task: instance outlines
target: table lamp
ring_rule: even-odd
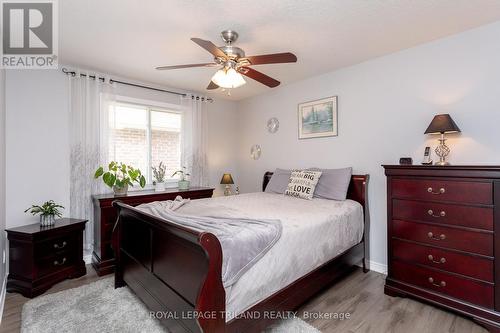
[[[435,151],[440,160],[434,164],[437,165],[444,166],[449,164],[445,159],[450,151],[449,147],[445,144],[446,139],[444,137],[444,133],[452,133],[461,132],[459,128],[453,120],[449,114],[441,114],[435,116],[426,130],[424,134],[441,134],[441,138],[439,140],[440,144],[436,147]]]
[[[227,196],[231,195],[231,184],[235,184],[234,183],[233,179],[231,175],[232,174],[227,173],[223,174],[220,184],[225,185],[225,188],[224,195]]]

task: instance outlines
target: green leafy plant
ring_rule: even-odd
[[[108,171],[105,172],[103,167],[101,166],[95,171],[94,178],[97,179],[102,176],[103,182],[111,188],[115,187],[120,189],[125,187],[128,185],[133,186],[134,183],[138,183],[140,187],[144,188],[146,184],[146,180],[139,169],[136,169],[123,163],[119,162],[111,161],[108,166]]]
[[[173,177],[177,175],[178,173],[180,176],[180,181],[184,181],[186,176],[190,176],[190,174],[186,172],[186,167],[182,167],[183,170],[178,170],[173,173],[171,177]]]
[[[41,206],[37,205],[33,205],[29,208],[24,211],[26,213],[28,212],[35,216],[35,215],[39,214],[44,216],[48,216],[50,215],[60,217],[62,217],[62,214],[60,210],[65,208],[61,205],[57,204],[52,200],[50,200],[41,205]]]
[[[158,166],[159,167],[152,167],[153,175],[156,181],[156,182],[161,183],[165,181],[166,167],[163,163],[164,162],[160,162]]]

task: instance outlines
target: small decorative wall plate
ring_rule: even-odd
[[[278,131],[279,127],[279,120],[275,117],[273,117],[269,119],[267,123],[267,128],[270,134],[271,133],[275,133]]]
[[[261,155],[261,149],[260,145],[256,144],[252,146],[250,151],[251,155],[251,157],[255,160],[259,159]]]

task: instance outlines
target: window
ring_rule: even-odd
[[[125,163],[141,170],[145,176],[149,184],[153,183],[151,167],[163,162],[166,166],[166,174],[167,180],[173,172],[180,169],[181,153],[180,147],[181,135],[181,115],[179,111],[160,107],[126,102],[117,102],[110,106],[109,119],[109,159]]]

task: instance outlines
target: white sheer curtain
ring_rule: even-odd
[[[183,167],[186,167],[190,175],[191,186],[208,186],[208,175],[209,173],[207,159],[207,152],[208,120],[207,113],[206,98],[198,96],[189,95],[181,99],[182,113],[182,135],[181,144],[182,148],[181,161]]]
[[[110,106],[114,99],[114,87],[108,81],[104,82],[90,78],[88,72],[86,77],[81,77],[79,71],[73,76],[69,75],[70,105],[70,165],[71,169],[70,180],[70,217],[88,219],[86,227],[84,242],[84,249],[87,254],[93,249],[93,206],[91,196],[109,191],[102,182],[93,179],[93,175],[98,166],[107,163],[108,114]]]

